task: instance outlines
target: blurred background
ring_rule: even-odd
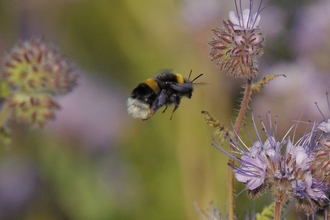
[[[229,127],[235,118],[241,95],[243,81],[226,76],[218,70],[208,57],[209,49],[206,43],[213,38],[211,29],[222,25],[222,20],[228,18],[228,12],[235,9],[233,0],[56,0],[0,0],[0,51],[1,57],[19,40],[25,40],[31,37],[44,37],[59,47],[61,52],[75,63],[79,77],[78,86],[74,91],[59,99],[62,109],[56,113],[56,120],[47,123],[43,129],[29,129],[24,125],[11,123],[13,143],[9,146],[0,146],[0,219],[83,219],[201,219],[193,204],[206,211],[211,201],[219,206],[222,212],[226,214],[227,158],[211,146],[213,129],[204,122],[201,110],[207,110]],[[325,116],[330,117],[325,93],[329,90],[330,19],[330,0],[264,0],[260,26],[266,40],[264,53],[259,62],[260,72],[259,79],[268,74],[284,74],[288,76],[275,79],[258,94],[254,94],[250,106],[254,114],[264,117],[269,110],[273,117],[279,116],[279,137],[284,134],[297,119],[314,121],[323,119],[313,102],[318,103]],[[169,121],[171,109],[163,114],[159,112],[147,122],[131,118],[126,111],[126,101],[135,85],[165,69],[171,69],[187,77],[192,69],[194,77],[203,72],[205,74],[197,80],[208,84],[196,87],[191,101],[184,98],[173,119]],[[254,207],[255,212],[260,212],[263,206],[272,200],[268,194],[252,203],[244,191],[244,184],[237,184],[237,214],[239,220]],[[290,207],[284,212],[294,214],[294,207]],[[245,120],[249,129],[251,115]],[[248,5],[248,0],[242,0],[244,5]]]

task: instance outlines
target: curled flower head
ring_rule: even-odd
[[[317,141],[317,146],[313,149],[312,154],[314,159],[313,160],[311,164],[312,169],[313,171],[313,175],[315,178],[322,179],[325,184],[330,188],[330,138],[328,134],[321,134]]]
[[[233,139],[229,138],[230,143],[242,157],[233,157],[241,163],[238,166],[230,165],[233,169],[237,180],[246,184],[249,193],[253,199],[259,194],[266,191],[271,191],[276,200],[282,204],[285,204],[290,201],[295,201],[297,206],[298,210],[302,210],[310,214],[316,211],[326,198],[327,186],[320,179],[313,176],[313,171],[311,165],[313,159],[312,150],[315,146],[317,141],[315,136],[316,126],[313,126],[312,131],[304,135],[294,143],[291,139],[287,137],[294,125],[281,140],[277,140],[277,120],[273,126],[268,113],[269,124],[268,128],[260,118],[261,125],[266,137],[264,141],[258,131],[254,118],[252,116],[257,139],[252,145],[245,144],[238,136],[238,141]]]
[[[317,103],[315,103],[317,108],[321,114],[323,118],[323,122],[319,123],[317,127],[320,132],[323,132],[318,136],[317,141],[317,146],[313,148],[313,152],[312,152],[314,159],[312,164],[311,164],[313,171],[313,175],[314,177],[322,179],[329,187],[330,185],[330,147],[330,119],[327,119],[323,113],[322,112]],[[330,112],[330,107],[328,93],[326,93],[328,108]]]
[[[323,120],[321,123],[317,124],[317,132],[315,135],[316,139],[315,143],[312,147],[311,145],[313,159],[311,163],[312,172],[312,176],[316,179],[318,179],[329,188],[330,186],[330,119],[326,118],[324,114],[322,112],[317,103],[315,103],[317,108],[321,114],[323,118]],[[328,109],[330,112],[330,105],[328,93],[326,93],[326,94]]]
[[[252,13],[254,0],[250,0],[250,4],[249,9],[242,9],[241,0],[238,7],[235,0],[236,10],[236,14],[232,10],[229,14],[229,20],[223,21],[223,27],[214,29],[212,31],[215,35],[213,39],[208,43],[210,47],[210,56],[212,61],[216,61],[218,67],[226,72],[226,74],[235,77],[249,78],[254,77],[258,74],[257,58],[262,54],[264,38],[261,33],[256,33],[260,19],[261,6],[262,2],[261,0],[257,12],[254,14]]]
[[[29,124],[37,124],[42,127],[47,120],[55,118],[54,110],[60,109],[54,98],[57,95],[62,95],[67,93],[73,89],[76,85],[77,75],[73,73],[73,68],[71,62],[64,58],[53,45],[43,39],[34,39],[20,42],[12,48],[3,61],[4,68],[1,76],[3,85],[7,86],[8,94],[6,101],[11,114],[11,118],[21,122],[23,121]]]

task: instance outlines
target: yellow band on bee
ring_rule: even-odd
[[[157,94],[159,94],[160,90],[160,89],[157,83],[154,79],[150,78],[144,81],[144,83],[145,83]]]
[[[180,74],[175,74],[177,78],[177,82],[180,84],[183,84],[184,82],[184,77]]]

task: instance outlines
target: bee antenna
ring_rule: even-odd
[[[201,74],[194,78],[191,82],[191,83],[195,81],[197,79],[203,75],[203,73],[201,73]]]
[[[189,81],[192,73],[192,70],[191,68],[188,79]]]

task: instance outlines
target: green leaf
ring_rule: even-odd
[[[257,214],[256,215],[256,220],[272,220],[274,217],[274,209],[275,203],[270,204],[269,206],[265,207],[264,208],[262,212]]]
[[[221,144],[222,146],[226,136],[230,135],[227,128],[217,119],[214,117],[208,112],[203,110],[201,113],[204,115],[204,119],[208,125],[214,128],[215,128],[215,130],[213,134],[214,136],[219,138],[220,142],[220,146]]]
[[[282,76],[287,77],[283,74],[273,74],[266,76],[261,79],[260,81],[255,84],[252,85],[252,91],[255,91],[260,92],[261,88],[263,88],[263,85],[267,84],[272,80],[280,76]]]

